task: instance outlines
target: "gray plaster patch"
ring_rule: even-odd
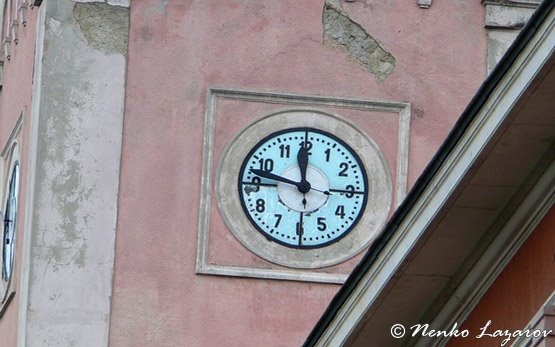
[[[323,17],[324,37],[329,41],[346,50],[349,55],[353,57],[360,63],[379,80],[384,80],[392,73],[395,66],[395,58],[381,46],[379,42],[366,32],[362,26],[352,20],[341,8],[338,2],[333,0],[327,0],[324,6]]]
[[[118,6],[113,6],[103,3],[76,3],[73,12],[75,19],[78,23],[82,33],[90,46],[107,53],[115,53],[126,54],[128,45],[129,23],[129,8]]]

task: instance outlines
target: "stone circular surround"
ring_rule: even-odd
[[[262,116],[251,123],[238,133],[225,149],[220,163],[216,185],[216,191],[219,210],[228,228],[245,247],[257,255],[273,263],[293,268],[319,268],[338,264],[354,256],[367,247],[376,239],[386,220],[390,209],[392,197],[392,187],[391,178],[384,157],[376,144],[365,134],[345,119],[337,115],[313,109],[289,109]],[[280,129],[290,127],[312,127],[326,131],[339,137],[358,153],[367,171],[369,189],[367,205],[360,221],[350,233],[340,240],[325,247],[314,249],[292,249],[267,240],[250,222],[242,210],[236,183],[242,161],[251,149],[266,136]]]

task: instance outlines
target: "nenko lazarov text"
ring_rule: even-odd
[[[413,337],[421,336],[422,337],[457,337],[464,338],[473,337],[477,339],[488,338],[504,338],[500,345],[505,346],[511,339],[520,337],[533,338],[537,338],[541,337],[545,338],[551,334],[552,330],[527,329],[521,330],[495,330],[489,327],[493,322],[489,320],[479,329],[479,333],[475,335],[471,335],[469,330],[466,329],[462,330],[457,329],[458,327],[458,323],[454,323],[450,330],[440,330],[430,329],[429,324],[417,324],[410,327]]]

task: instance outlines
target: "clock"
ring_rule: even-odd
[[[376,239],[388,216],[392,198],[391,179],[386,161],[376,143],[357,126],[339,115],[316,109],[283,109],[257,118],[233,136],[223,151],[217,173],[215,192],[220,216],[232,235],[251,252],[272,263],[296,269],[314,269],[341,263],[358,254]]]
[[[4,225],[3,230],[2,265],[2,280],[5,282],[9,282],[12,274],[15,250],[15,239],[17,215],[17,197],[19,189],[19,163],[15,162],[10,177],[4,211],[3,221]]]
[[[353,149],[337,136],[317,128],[304,127],[285,129],[272,133],[256,144],[244,159],[238,177],[238,191],[243,211],[255,228],[265,237],[286,247],[302,249],[324,247],[345,237],[356,225],[360,219],[365,208],[368,196],[368,188],[366,172],[362,161]]]

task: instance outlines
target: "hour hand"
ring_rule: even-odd
[[[303,144],[299,150],[297,155],[297,159],[301,177],[301,179],[297,187],[300,192],[304,194],[309,192],[311,188],[310,183],[306,179],[306,175],[308,164],[308,151],[307,147]],[[303,197],[303,205],[307,204]]]
[[[309,158],[308,157],[308,149],[305,147],[304,143],[299,150],[297,156],[298,165],[300,170],[301,179],[301,183],[302,182],[306,181],[306,174],[308,163]]]
[[[254,174],[261,177],[269,179],[274,180],[288,184],[290,184],[298,187],[301,184],[298,182],[296,182],[287,178],[271,173],[273,172],[257,169],[250,169],[249,171]]]

